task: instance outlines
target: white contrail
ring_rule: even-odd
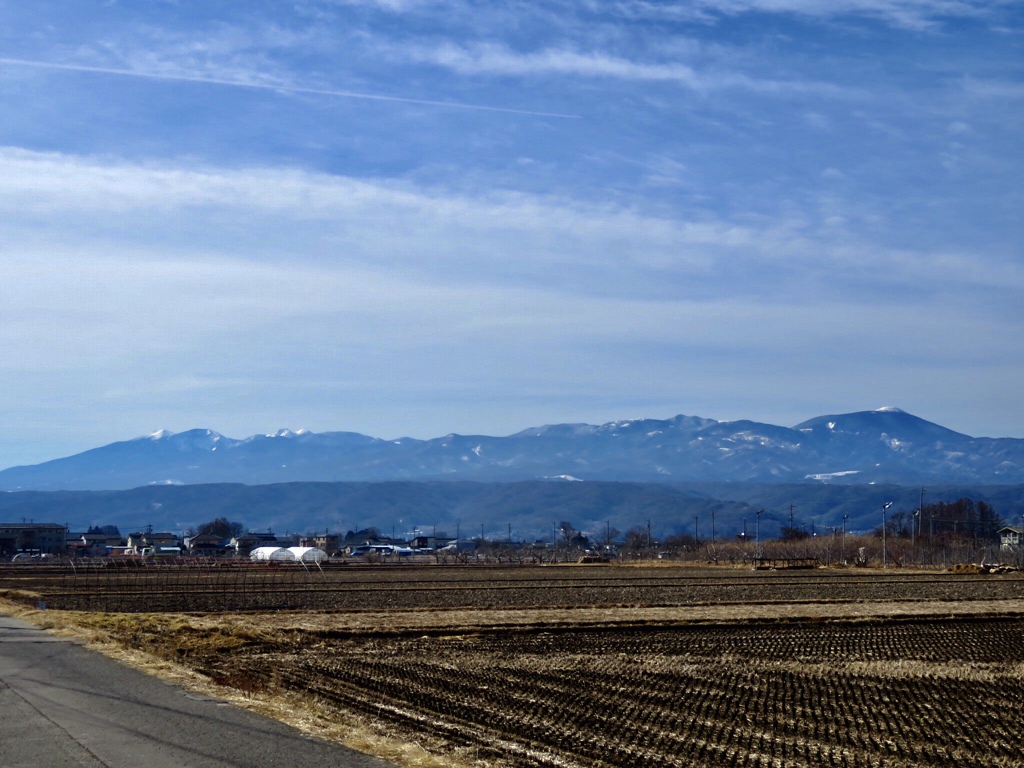
[[[327,89],[310,88],[279,84],[256,83],[209,77],[142,72],[124,69],[73,64],[63,64],[40,61],[10,58],[0,58],[0,65],[8,65],[67,71],[106,74],[169,81],[189,82],[292,93],[322,95],[336,97],[404,103],[459,109],[485,111],[561,119],[581,119],[580,115],[553,113],[453,102],[440,101]]]

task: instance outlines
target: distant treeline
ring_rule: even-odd
[[[961,518],[969,527],[990,530],[995,521],[1020,524],[1024,506],[1024,486],[953,486],[924,488],[925,514],[922,524],[914,516],[922,500],[920,487],[873,485],[705,483],[674,484],[543,481],[507,483],[439,482],[299,483],[260,485],[223,484],[145,487],[122,491],[0,492],[0,522],[27,521],[65,523],[75,531],[111,524],[123,531],[151,529],[181,532],[218,518],[241,522],[247,529],[299,533],[328,531],[338,533],[376,526],[383,534],[401,536],[414,531],[472,538],[550,539],[565,520],[577,530],[601,537],[610,527],[621,531],[648,524],[656,537],[697,533],[701,539],[732,537],[744,532],[775,538],[789,525],[814,537],[844,525],[849,532],[870,532],[881,528],[883,506],[890,502],[886,525],[935,527],[936,534]],[[961,498],[971,501],[971,510],[952,508]]]

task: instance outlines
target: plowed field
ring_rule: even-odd
[[[34,592],[51,608],[100,611],[251,611],[293,609],[336,611],[459,609],[583,608],[593,606],[697,606],[701,605],[890,601],[975,601],[1024,597],[1024,578],[861,570],[755,571],[726,568],[570,566],[511,567],[475,566],[356,566],[325,568],[231,563],[179,565],[108,561],[105,565],[0,567],[0,588]]]
[[[126,644],[180,662],[257,700],[285,693],[302,697],[326,720],[360,719],[391,735],[479,765],[603,768],[614,766],[1024,766],[1024,578],[867,572],[752,573],[741,571],[652,568],[562,568],[454,569],[428,568],[348,570],[311,585],[312,600],[330,604],[332,611],[189,615],[144,613],[108,618],[103,626]],[[95,614],[81,614],[82,622],[99,621]]]
[[[837,624],[803,623],[761,627],[725,626],[486,634],[472,636],[331,641],[312,648],[234,658],[231,667],[250,663],[253,676],[269,676],[276,669],[278,684],[316,696],[322,707],[354,710],[390,721],[411,733],[424,730],[441,733],[457,744],[472,744],[517,766],[654,766],[1020,766],[1024,761],[1019,735],[1024,699],[1022,672],[1024,621],[1010,620]]]

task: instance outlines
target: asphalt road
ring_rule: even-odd
[[[90,768],[308,768],[394,768],[391,764],[324,741],[313,739],[279,722],[237,708],[219,700],[192,694],[16,619],[0,615],[0,764],[5,768],[58,768],[86,766]]]

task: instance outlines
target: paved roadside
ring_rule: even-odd
[[[0,615],[0,760],[4,768],[139,768],[326,768],[394,768],[391,764],[335,744],[307,737],[289,726],[208,697],[190,693],[51,634],[21,620]]]

